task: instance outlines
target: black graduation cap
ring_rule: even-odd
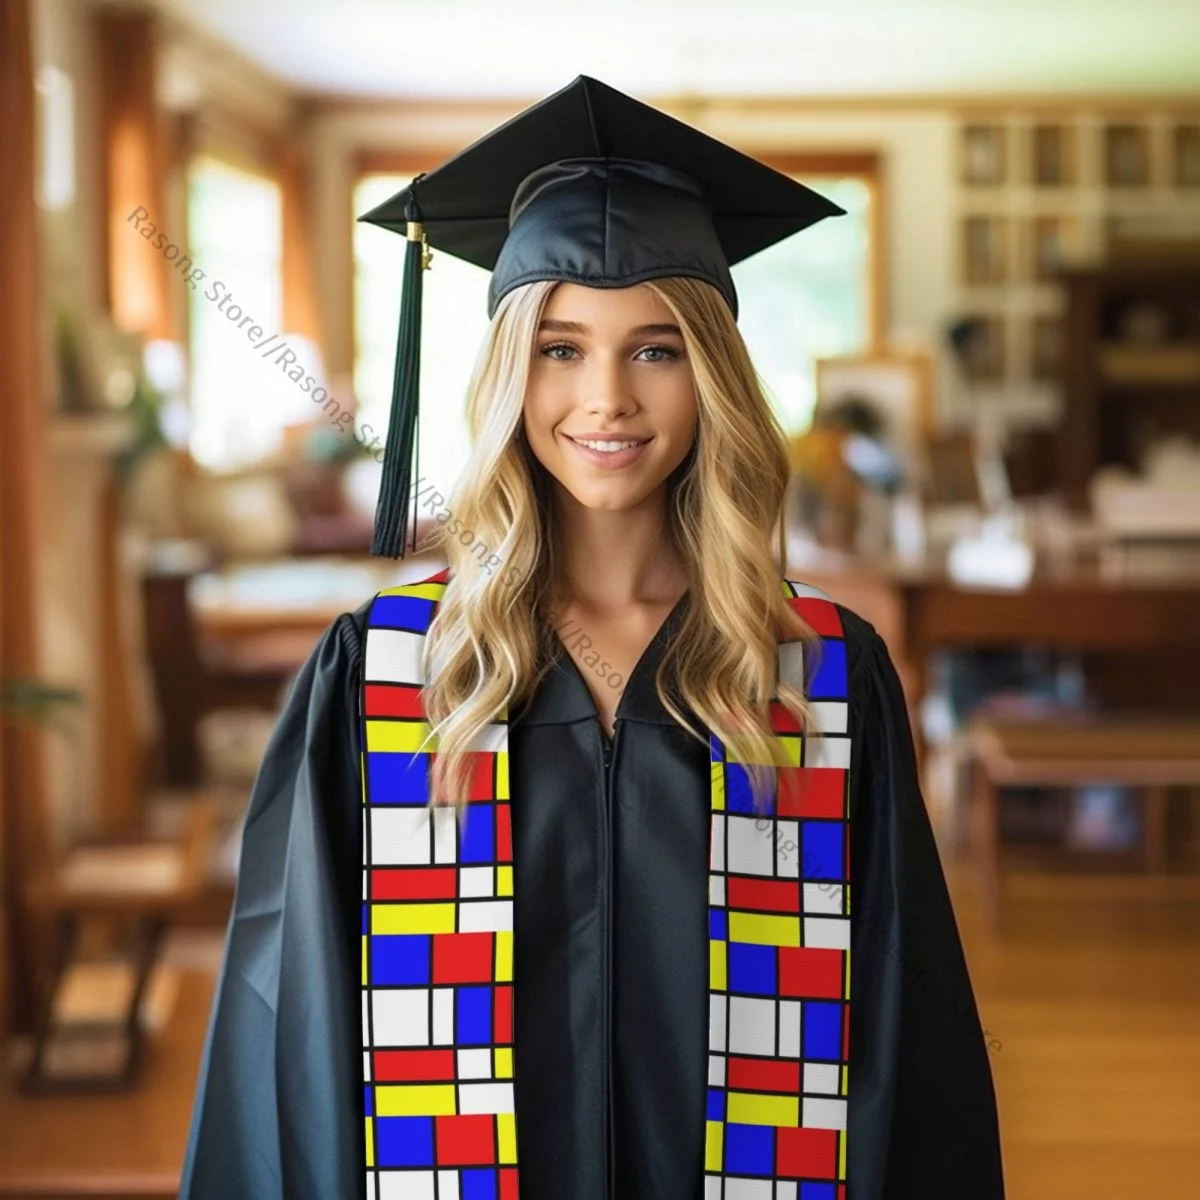
[[[707,280],[722,293],[737,316],[737,297],[729,267],[825,217],[845,213],[841,206],[765,164],[590,77],[580,75],[571,84],[520,113],[360,218],[408,237],[391,413],[372,554],[402,557],[413,469],[418,408],[422,270],[429,265],[429,245],[493,272],[487,300],[490,317],[507,291],[534,280],[562,280],[595,287],[625,287],[654,278],[683,275]]]

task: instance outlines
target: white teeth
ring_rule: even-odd
[[[641,441],[594,441],[578,439],[572,439],[579,444],[600,452],[613,453],[641,444]]]

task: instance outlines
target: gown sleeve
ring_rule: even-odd
[[[255,780],[245,820],[235,896],[196,1089],[179,1195],[182,1200],[338,1200],[361,1193],[364,1133],[357,947],[361,924],[361,802],[357,714],[364,608],[329,625],[293,682]]]
[[[851,985],[851,1108],[848,1134],[850,1199],[1003,1200],[1004,1193],[997,1110],[988,1052],[946,883],[921,790],[904,693],[884,642],[867,622],[844,610],[851,670],[851,891],[853,974]]]

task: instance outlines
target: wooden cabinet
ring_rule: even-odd
[[[1098,466],[1112,462],[1135,468],[1148,441],[1176,430],[1200,438],[1200,257],[1181,257],[1169,261],[1129,262],[1098,268],[1066,270],[1060,276],[1066,292],[1061,382],[1064,400],[1059,457],[1062,483],[1074,507],[1086,508],[1088,482]]]

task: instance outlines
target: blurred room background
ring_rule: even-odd
[[[559,2],[362,0],[3,0],[0,32],[0,814],[0,1197],[173,1197],[254,775],[287,684],[327,623],[384,587],[437,570],[428,553],[397,563],[368,556],[395,348],[403,240],[353,218],[581,71],[654,103],[829,194],[848,211],[735,267],[743,331],[792,447],[788,569],[859,611],[885,636],[907,688],[928,803],[955,899],[998,1086],[1009,1194],[1015,1200],[1183,1200],[1200,1195],[1200,148],[1200,6],[1180,0],[949,3],[945,0]],[[466,457],[462,395],[486,321],[486,273],[435,251],[425,290],[420,474],[446,498]]]

